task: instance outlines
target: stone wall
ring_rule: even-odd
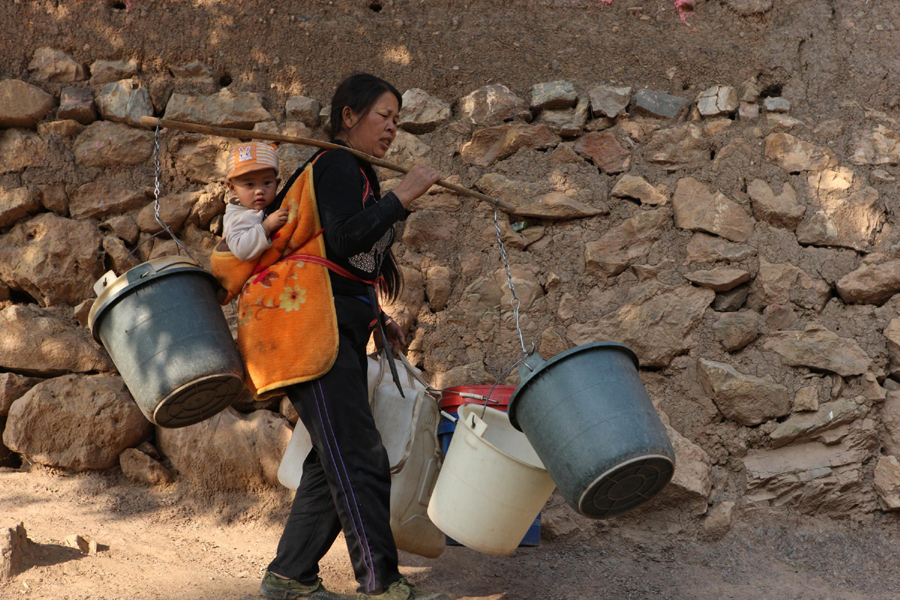
[[[900,123],[883,113],[868,110],[864,127],[846,133],[843,122],[795,119],[788,99],[763,94],[752,81],[724,82],[686,97],[616,83],[579,90],[566,81],[538,83],[521,96],[496,83],[458,99],[438,98],[421,89],[406,90],[400,130],[387,159],[409,166],[425,160],[458,182],[516,205],[517,215],[496,214],[489,205],[436,188],[415,202],[413,214],[398,227],[397,253],[405,280],[404,293],[388,310],[409,332],[411,358],[440,386],[490,383],[520,356],[521,348],[496,238],[498,227],[509,256],[524,338],[547,358],[578,344],[614,339],[632,347],[640,358],[645,383],[667,426],[679,456],[676,479],[658,502],[719,528],[734,508],[782,507],[809,514],[848,515],[900,507],[900,321],[896,317],[900,259],[892,167],[900,161]],[[326,98],[293,97],[276,110],[255,93],[230,89],[203,63],[174,66],[166,76],[144,74],[132,61],[97,61],[87,66],[55,48],[37,50],[24,76],[0,81],[0,296],[5,326],[0,331],[0,427],[5,423],[0,461],[27,460],[74,469],[107,469],[119,462],[128,476],[159,485],[178,477],[212,490],[275,486],[274,473],[291,428],[278,403],[244,402],[203,424],[175,432],[154,433],[142,419],[108,358],[85,327],[94,281],[106,271],[177,251],[173,240],[148,238],[159,229],[152,215],[154,134],[136,125],[146,115],[325,139]],[[217,242],[224,210],[223,159],[231,140],[169,131],[161,136],[162,218],[203,261]],[[311,154],[310,148],[282,145],[279,150],[284,178]],[[196,456],[197,447],[217,454],[216,468]],[[385,190],[400,182],[395,173],[381,171]]]

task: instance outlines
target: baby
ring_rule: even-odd
[[[265,218],[263,210],[273,202],[278,184],[278,160],[274,146],[259,142],[249,142],[236,145],[229,154],[226,166],[226,184],[233,195],[228,198],[223,222],[224,236],[229,249],[234,256],[243,261],[252,261],[271,245],[270,236],[287,222],[288,214],[287,209],[280,209]]]

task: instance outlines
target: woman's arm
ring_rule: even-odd
[[[394,223],[406,217],[408,213],[394,193],[387,193],[381,201],[363,211],[362,204],[366,181],[355,158],[347,152],[334,150],[321,157],[314,166],[314,182],[320,216],[326,240],[333,251],[339,256],[346,258],[368,251]]]

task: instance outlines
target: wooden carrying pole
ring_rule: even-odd
[[[241,139],[254,139],[311,146],[326,149],[340,149],[345,150],[372,164],[406,174],[410,169],[344,146],[307,138],[294,137],[290,136],[232,128],[226,128],[145,116],[141,118],[142,126],[168,128],[202,134]],[[437,184],[459,194],[475,198],[489,203],[498,206],[509,214],[516,214],[516,207],[509,203],[440,179]]]

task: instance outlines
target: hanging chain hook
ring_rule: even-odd
[[[182,243],[162,218],[160,213],[161,209],[160,200],[161,173],[160,154],[160,126],[158,120],[155,131],[154,148],[155,184],[154,189],[155,219],[163,231],[167,232],[171,238],[176,244],[188,257],[197,262],[186,247]]]
[[[516,293],[511,274],[511,269],[504,244],[502,238],[499,220],[499,207],[495,204],[494,217],[494,223],[501,257],[504,264],[508,286],[511,293],[510,304],[513,310],[515,324],[519,339],[523,355],[527,356],[529,352],[525,344],[520,322],[520,307],[521,303]]]

